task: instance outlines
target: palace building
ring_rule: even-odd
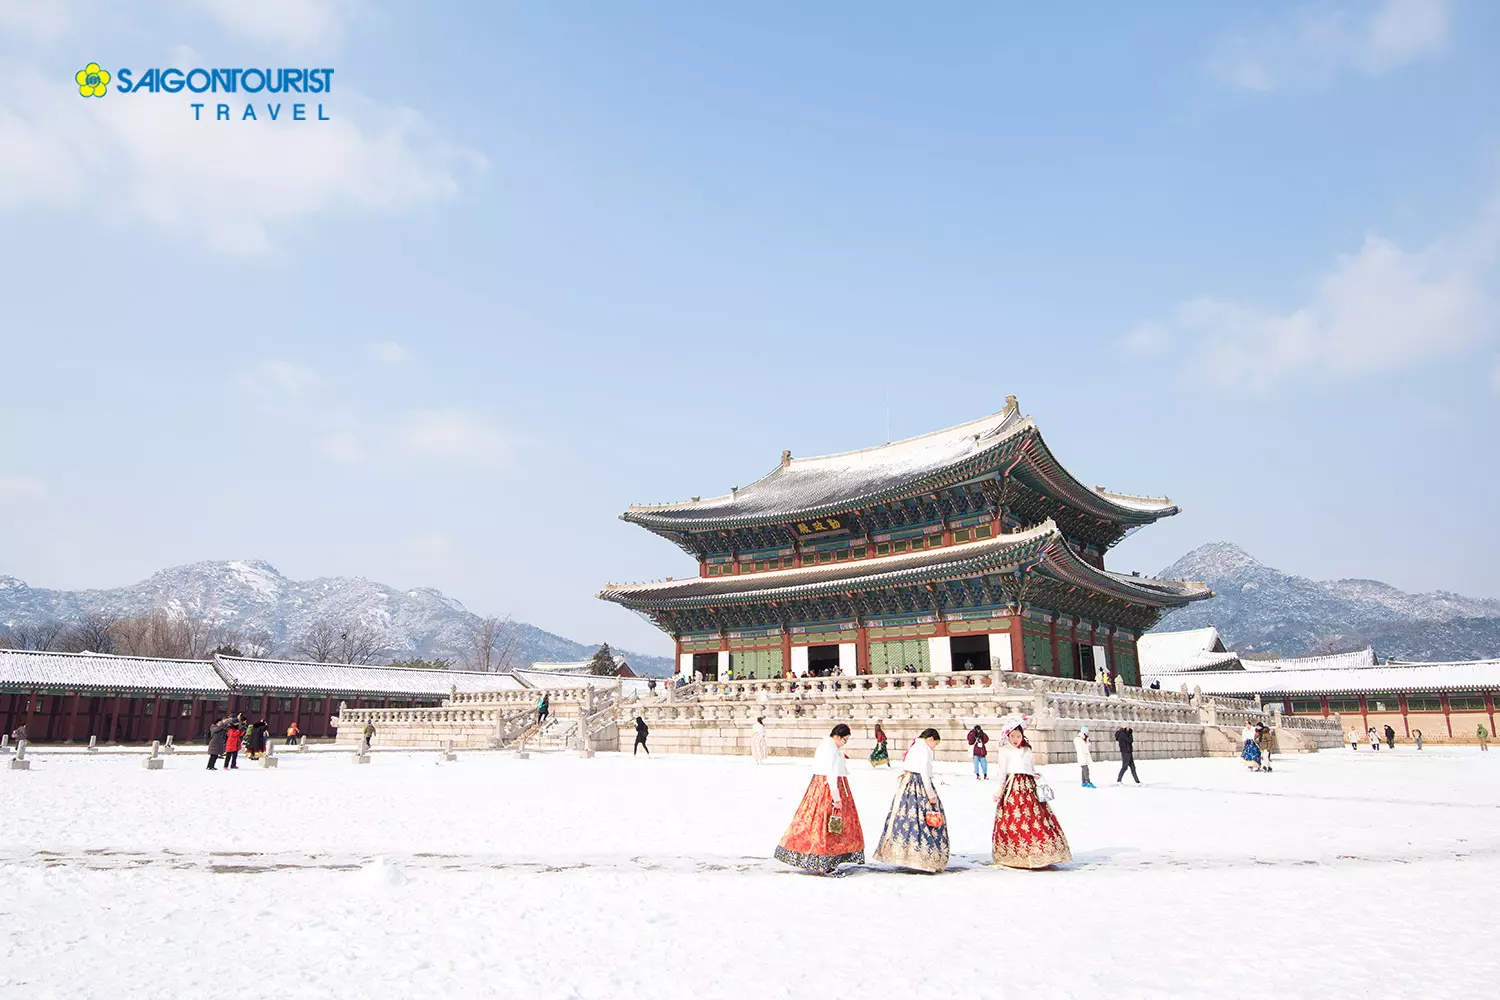
[[[1140,684],[1136,640],[1169,610],[1213,595],[1205,585],[1107,571],[1104,554],[1128,533],[1180,510],[1173,502],[1087,487],[1061,466],[1033,422],[1010,396],[1003,411],[968,423],[879,447],[801,460],[784,451],[779,466],[749,486],[682,503],[631,506],[621,517],[676,543],[697,561],[696,577],[607,587],[598,596],[637,611],[675,638],[680,673],[710,679],[1001,669],[1091,680],[1104,665],[1125,684]]]

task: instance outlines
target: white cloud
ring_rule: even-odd
[[[410,354],[402,346],[394,342],[381,342],[368,345],[372,356],[378,361],[389,364],[398,364],[410,359]]]
[[[30,499],[38,499],[46,496],[48,492],[46,485],[38,478],[23,476],[0,476],[0,500],[15,499],[19,500]]]
[[[233,33],[257,42],[306,48],[334,46],[338,43],[350,22],[360,14],[363,4],[355,0],[229,0],[192,0],[192,4],[214,18]]]
[[[1498,312],[1486,287],[1491,279],[1496,236],[1495,219],[1488,213],[1460,239],[1437,242],[1421,251],[1407,251],[1388,239],[1370,235],[1356,253],[1341,256],[1314,281],[1309,301],[1286,312],[1206,295],[1183,303],[1168,321],[1143,324],[1125,336],[1127,350],[1167,350],[1184,359],[1186,377],[1196,384],[1265,393],[1291,381],[1348,378],[1396,370],[1434,358],[1457,356],[1494,337]]]
[[[1383,0],[1375,4],[1365,4],[1357,15],[1345,9],[1303,7],[1290,22],[1224,39],[1209,62],[1211,71],[1236,87],[1260,91],[1324,85],[1342,73],[1356,72],[1372,76],[1386,73],[1413,61],[1442,52],[1448,42],[1450,21],[1448,0]]]
[[[277,360],[260,362],[252,370],[241,377],[241,384],[252,391],[267,398],[286,399],[300,397],[317,387],[321,381],[319,375],[308,367],[292,362]]]
[[[419,456],[464,462],[481,467],[509,466],[513,457],[513,442],[509,436],[480,417],[456,409],[412,410],[403,416],[394,436],[396,444],[406,452]]]

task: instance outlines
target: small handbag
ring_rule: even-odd
[[[840,814],[831,814],[827,820],[826,828],[828,833],[836,836],[842,834],[844,830],[844,821]]]
[[[1039,778],[1036,783],[1036,791],[1038,800],[1042,802],[1051,802],[1054,798],[1054,791],[1050,785]]]
[[[936,809],[930,808],[925,813],[925,822],[928,827],[935,829],[941,829],[944,825],[945,819],[942,813]]]

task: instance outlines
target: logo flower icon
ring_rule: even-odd
[[[106,95],[111,75],[96,63],[91,62],[82,70],[75,74],[75,80],[79,87],[79,94],[84,97],[102,97]]]

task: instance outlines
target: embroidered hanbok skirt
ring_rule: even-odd
[[[837,780],[843,806],[839,814],[843,820],[843,830],[837,834],[828,833],[828,820],[833,811],[827,780],[823,775],[814,775],[791,823],[774,852],[775,859],[793,866],[822,874],[831,873],[839,864],[864,864],[864,836],[847,778],[841,777]]]
[[[941,872],[947,867],[950,851],[950,839],[946,821],[937,829],[926,824],[926,817],[929,807],[925,785],[917,774],[903,771],[900,777],[896,793],[873,859],[882,863],[933,873]],[[930,808],[941,814],[943,808],[939,802]]]
[[[882,740],[877,742],[869,758],[872,766],[878,766],[882,764],[889,765],[890,761],[888,749],[886,741]]]
[[[1017,868],[1037,869],[1071,861],[1072,855],[1064,834],[1050,806],[1037,797],[1035,775],[1010,775],[997,810],[992,836],[993,859],[996,864]]]
[[[1262,758],[1261,750],[1254,740],[1253,739],[1244,741],[1241,757],[1246,761],[1252,763],[1260,763]]]

